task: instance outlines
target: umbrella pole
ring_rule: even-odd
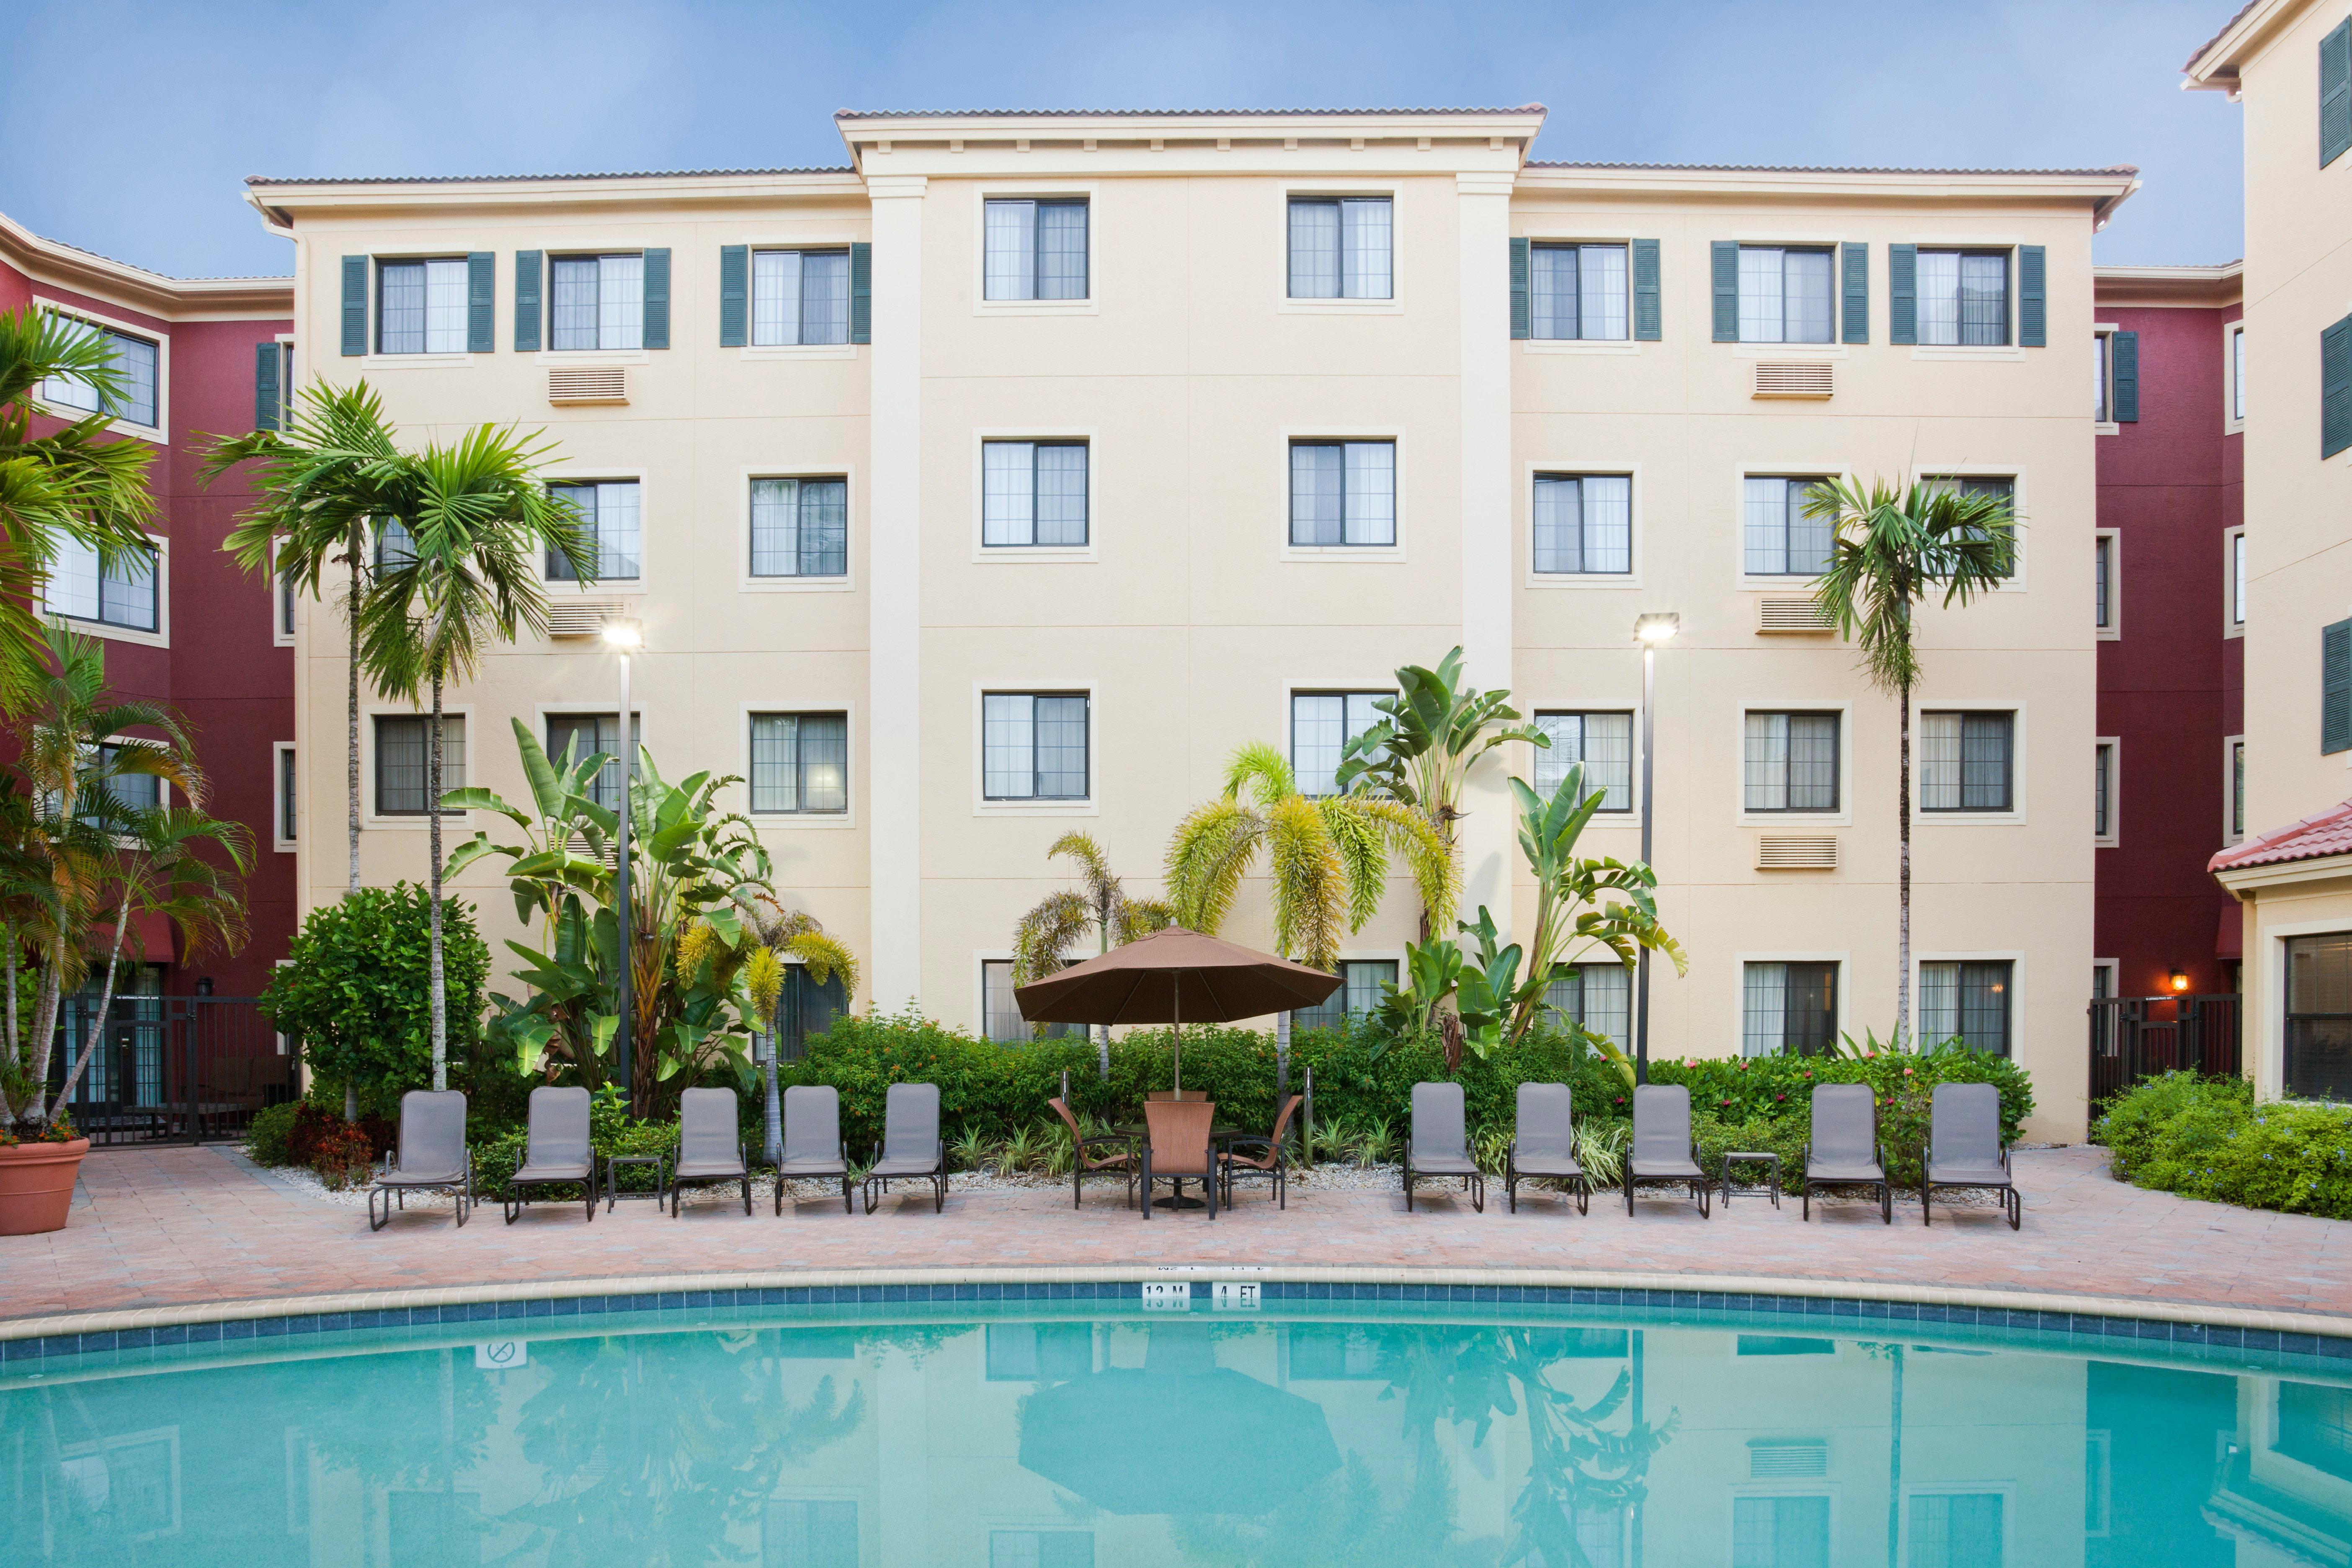
[[[1174,1089],[1180,1099],[1181,1088],[1181,975],[1173,975],[1171,990],[1171,1013],[1174,1039]]]

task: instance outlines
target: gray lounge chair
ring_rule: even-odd
[[[1891,1224],[1891,1187],[1881,1163],[1875,1095],[1867,1084],[1817,1084],[1812,1090],[1810,1142],[1805,1153],[1802,1186],[1802,1215],[1810,1219],[1810,1195],[1816,1185],[1875,1187],[1881,1203],[1883,1223]]]
[[[2001,1193],[2001,1207],[2013,1230],[2021,1225],[2021,1196],[2012,1184],[2009,1147],[2001,1139],[2000,1092],[1994,1085],[1979,1083],[1946,1083],[1936,1086],[1931,1098],[1930,1131],[1921,1190],[1924,1224],[1930,1223],[1927,1207],[1932,1191],[1937,1188],[1988,1188]]]
[[[1643,1084],[1634,1089],[1632,1143],[1624,1167],[1623,1184],[1628,1216],[1633,1215],[1636,1188],[1643,1184],[1685,1184],[1698,1205],[1703,1218],[1709,1217],[1709,1190],[1697,1159],[1687,1088],[1680,1085]]]
[[[782,1102],[783,1150],[776,1173],[775,1213],[781,1216],[786,1180],[829,1178],[838,1180],[846,1214],[854,1212],[852,1184],[845,1142],[840,1131],[839,1091],[829,1086],[795,1086],[785,1090]]]
[[[685,1089],[680,1101],[680,1133],[677,1157],[670,1173],[670,1195],[673,1218],[680,1214],[682,1189],[688,1184],[740,1183],[744,1214],[752,1212],[748,1145],[740,1137],[737,1096],[733,1089],[704,1088]]]
[[[891,1179],[928,1179],[934,1184],[935,1214],[942,1209],[947,1184],[940,1126],[940,1092],[936,1084],[891,1084],[886,1096],[886,1133],[865,1181],[865,1209],[870,1215]]]
[[[467,1100],[461,1091],[410,1090],[402,1097],[397,1152],[388,1170],[377,1176],[367,1195],[371,1230],[379,1230],[388,1224],[395,1205],[404,1209],[405,1191],[447,1191],[455,1196],[457,1225],[462,1228],[473,1202],[472,1160],[465,1137]],[[376,1201],[379,1195],[391,1196],[379,1218]]]
[[[1555,1179],[1571,1183],[1580,1215],[1588,1214],[1592,1184],[1576,1158],[1572,1124],[1572,1091],[1566,1084],[1523,1082],[1517,1087],[1516,1133],[1507,1153],[1507,1192],[1511,1212],[1516,1213],[1516,1185],[1520,1179]]]
[[[503,1205],[506,1222],[512,1225],[530,1198],[523,1189],[559,1185],[579,1185],[584,1197],[587,1218],[593,1223],[597,1203],[596,1158],[591,1143],[590,1093],[585,1088],[544,1086],[534,1089],[529,1097],[528,1129],[524,1162],[504,1184]]]
[[[1414,1086],[1412,1098],[1412,1118],[1402,1178],[1409,1213],[1412,1211],[1416,1180],[1460,1176],[1465,1190],[1471,1194],[1475,1211],[1483,1213],[1485,1177],[1471,1156],[1467,1142],[1464,1090],[1459,1083],[1421,1082]]]

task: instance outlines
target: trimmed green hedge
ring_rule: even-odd
[[[2254,1103],[2250,1084],[2240,1079],[2205,1079],[2178,1071],[2145,1081],[2116,1100],[2093,1126],[2093,1140],[2110,1147],[2114,1174],[2146,1188],[2251,1207],[2352,1219],[2352,1108],[2305,1103]]]

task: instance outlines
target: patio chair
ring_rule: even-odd
[[[463,1226],[474,1200],[472,1159],[466,1139],[467,1098],[461,1091],[410,1090],[402,1096],[397,1149],[386,1171],[377,1175],[367,1194],[370,1226],[375,1232],[388,1224],[395,1206],[404,1210],[405,1191],[446,1191],[454,1196],[457,1226]],[[379,1217],[376,1201],[380,1194],[390,1198]]]
[[[1143,1097],[1146,1101],[1206,1101],[1209,1098],[1206,1090],[1190,1090],[1172,1089],[1168,1091],[1147,1091]]]
[[[528,1100],[528,1129],[524,1162],[507,1180],[502,1196],[506,1223],[512,1224],[530,1199],[523,1189],[557,1185],[578,1185],[583,1194],[587,1218],[593,1223],[597,1201],[596,1158],[591,1143],[589,1091],[585,1088],[544,1086],[532,1089]]]
[[[1634,1089],[1632,1144],[1624,1166],[1623,1184],[1628,1216],[1634,1215],[1636,1189],[1643,1184],[1679,1184],[1686,1186],[1705,1219],[1709,1216],[1709,1191],[1697,1159],[1687,1088],[1680,1085],[1643,1084]]]
[[[887,1094],[885,1136],[867,1172],[865,1186],[865,1210],[870,1215],[891,1179],[928,1179],[934,1184],[935,1214],[942,1210],[947,1184],[940,1127],[940,1089],[933,1084],[902,1083],[890,1085]]]
[[[1471,1157],[1467,1142],[1464,1092],[1459,1083],[1421,1082],[1412,1087],[1412,1119],[1402,1177],[1409,1213],[1413,1211],[1414,1184],[1421,1179],[1459,1176],[1473,1200],[1474,1209],[1483,1214],[1484,1175]]]
[[[1090,1176],[1118,1175],[1125,1184],[1128,1205],[1133,1207],[1138,1168],[1137,1141],[1132,1134],[1120,1132],[1085,1133],[1069,1107],[1058,1097],[1046,1102],[1066,1124],[1073,1143],[1072,1174],[1075,1209],[1081,1205],[1083,1181]],[[1093,1152],[1097,1150],[1109,1151],[1099,1155]]]
[[[1997,1087],[1984,1083],[1946,1083],[1936,1086],[1931,1098],[1930,1129],[1922,1184],[1923,1224],[1930,1223],[1927,1207],[1935,1188],[1992,1188],[2001,1194],[2001,1207],[2013,1231],[2021,1224],[2021,1196],[2012,1184],[2009,1147],[2001,1139],[2000,1098]]]
[[[838,1179],[845,1213],[854,1213],[852,1183],[845,1145],[840,1131],[839,1091],[829,1086],[795,1086],[785,1089],[782,1105],[783,1129],[782,1156],[776,1170],[775,1213],[781,1216],[785,1181],[821,1178]]]
[[[1874,1090],[1866,1084],[1816,1084],[1812,1090],[1810,1142],[1804,1156],[1802,1218],[1810,1219],[1810,1196],[1815,1185],[1875,1187],[1881,1203],[1883,1223],[1891,1224],[1891,1187],[1880,1160],[1876,1101]]]
[[[1553,1179],[1571,1183],[1580,1215],[1588,1214],[1592,1184],[1576,1158],[1571,1120],[1573,1092],[1566,1084],[1523,1082],[1517,1088],[1516,1134],[1507,1152],[1507,1192],[1511,1212],[1516,1213],[1516,1185],[1520,1179]]]
[[[1271,1137],[1246,1135],[1228,1139],[1223,1156],[1224,1199],[1227,1207],[1233,1206],[1234,1179],[1271,1179],[1278,1208],[1286,1209],[1287,1130],[1303,1097],[1286,1096],[1278,1110]]]
[[[1151,1184],[1159,1180],[1176,1181],[1181,1198],[1182,1179],[1200,1179],[1206,1202],[1207,1218],[1213,1222],[1217,1208],[1217,1170],[1210,1139],[1216,1107],[1213,1101],[1187,1100],[1181,1101],[1148,1100],[1144,1106],[1149,1137],[1141,1154],[1142,1215],[1148,1222],[1152,1213]]]
[[[737,1096],[731,1088],[701,1088],[684,1090],[680,1103],[680,1131],[677,1156],[669,1174],[672,1217],[679,1215],[682,1189],[688,1184],[740,1183],[744,1214],[752,1212],[748,1144],[740,1139]]]

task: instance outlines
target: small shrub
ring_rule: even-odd
[[[2352,1109],[2307,1103],[2256,1103],[2243,1080],[2204,1079],[2178,1072],[2143,1082],[2116,1101],[2095,1125],[2095,1137],[2111,1147],[2116,1173],[2143,1187],[2251,1207],[2352,1219]]]
[[[362,1184],[370,1179],[375,1154],[365,1131],[351,1123],[339,1123],[336,1128],[317,1140],[309,1163],[330,1191],[341,1191],[350,1186]]]
[[[266,1167],[283,1167],[301,1163],[291,1152],[290,1138],[302,1104],[297,1100],[261,1109],[251,1118],[246,1147],[247,1155],[256,1163]]]

